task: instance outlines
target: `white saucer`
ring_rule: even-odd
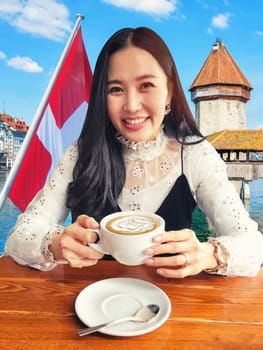
[[[142,305],[151,304],[158,304],[160,308],[158,315],[151,322],[141,323],[129,322],[107,327],[101,329],[100,332],[105,334],[117,336],[134,336],[144,334],[152,331],[159,327],[166,321],[170,314],[171,310],[171,304],[167,295],[158,287],[150,283],[143,280],[132,278],[111,278],[96,282],[83,289],[76,298],[75,305],[76,314],[85,325],[92,326],[109,321],[127,316],[133,315]]]

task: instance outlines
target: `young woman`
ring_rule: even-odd
[[[257,273],[263,260],[263,235],[258,231],[256,223],[250,219],[235,190],[228,180],[224,163],[213,148],[201,135],[192,116],[184,95],[172,56],[162,39],[154,31],[141,27],[136,29],[126,28],[118,31],[110,38],[101,51],[95,68],[88,112],[80,137],[66,152],[49,181],[19,218],[6,243],[5,254],[11,256],[19,263],[43,270],[51,269],[59,263],[70,263],[74,268],[95,265],[103,255],[87,245],[98,238],[93,229],[98,228],[101,218],[114,211],[135,210],[155,212],[166,220],[166,232],[155,237],[153,242],[158,244],[147,249],[145,263],[156,269],[157,273],[165,277],[176,278],[197,274],[203,270],[224,275],[243,275],[252,276]],[[190,228],[192,213],[196,205],[206,214],[213,235],[205,242],[200,242]],[[71,210],[72,224],[66,227],[61,226]]]

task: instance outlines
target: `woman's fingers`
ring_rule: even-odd
[[[158,268],[156,272],[163,277],[168,278],[183,278],[192,275],[194,275],[199,272],[195,272],[189,267],[184,267],[182,268],[174,269],[170,269]]]
[[[99,223],[92,217],[85,215],[81,215],[79,216],[78,216],[75,222],[78,226],[86,228],[95,228],[93,229],[99,228]]]
[[[188,257],[184,254],[178,254],[176,255],[167,256],[159,257],[147,258],[145,261],[146,264],[152,266],[159,266],[157,267],[166,266],[184,266],[188,264],[190,262]]]
[[[160,244],[153,245],[143,252],[150,257],[145,259],[145,264],[153,267],[157,267],[157,273],[168,278],[182,278],[190,275],[194,275],[205,269],[208,265],[209,259],[211,259],[212,252],[207,247],[207,243],[201,243],[197,238],[195,234],[192,230],[186,229],[184,230],[166,232],[163,234],[155,237],[155,242]]]
[[[177,254],[182,252],[186,252],[192,250],[200,243],[196,237],[195,233],[192,230],[186,229],[185,230],[173,231],[165,232],[164,234],[154,237],[153,242],[156,244],[146,249],[143,253],[149,256],[153,256],[165,254]]]
[[[60,244],[62,251],[70,251],[82,258],[88,257],[92,259],[100,259],[103,255],[94,249],[88,246],[87,243],[83,243],[76,240],[71,237],[65,237],[65,238],[61,240]],[[95,236],[93,241],[94,241],[96,236]]]
[[[176,242],[180,242],[185,241],[191,239],[196,239],[196,236],[193,230],[189,229],[181,229],[183,230],[171,231],[166,231],[163,233],[158,235],[153,238],[153,242],[156,243]]]
[[[68,226],[64,229],[63,234],[60,240],[60,246],[63,258],[69,262],[72,267],[77,267],[90,266],[96,264],[97,260],[102,258],[103,254],[92,248],[87,245],[97,240],[97,233],[91,230],[99,228],[99,224],[91,217],[84,215],[80,215],[75,222]]]
[[[70,266],[76,268],[80,268],[84,267],[91,266],[95,265],[97,263],[98,259],[85,258],[81,258],[71,250],[64,250],[63,253],[64,259],[65,259],[69,262]]]

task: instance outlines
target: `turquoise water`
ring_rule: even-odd
[[[259,179],[250,183],[250,190],[251,196],[250,200],[245,202],[245,206],[249,212],[251,217],[258,222],[260,231],[263,233],[263,179]],[[8,198],[5,205],[0,213],[0,254],[2,253],[5,241],[9,231],[15,223],[16,219],[20,212],[12,203]],[[206,220],[204,216],[199,209],[196,209],[193,216],[193,225],[192,227],[201,241],[205,241],[209,232]],[[0,191],[6,179],[6,173],[0,173]]]

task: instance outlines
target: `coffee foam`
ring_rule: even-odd
[[[140,215],[128,215],[124,216],[120,216],[116,218],[111,219],[106,225],[107,229],[115,233],[122,234],[140,234],[149,232],[155,230],[158,225],[158,221],[155,219],[151,217]]]

